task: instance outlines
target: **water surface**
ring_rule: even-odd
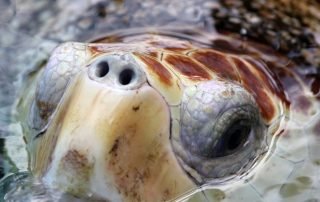
[[[27,153],[22,136],[21,124],[16,108],[20,96],[27,96],[27,92],[21,92],[22,87],[28,80],[46,61],[54,47],[65,41],[87,41],[91,39],[118,29],[149,26],[186,27],[191,24],[198,28],[209,32],[215,30],[211,11],[218,9],[218,2],[196,0],[184,2],[180,1],[149,1],[137,1],[133,2],[118,0],[102,2],[94,1],[84,1],[74,3],[67,1],[37,1],[33,0],[19,1],[2,0],[0,4],[0,102],[0,171],[2,176],[7,175],[6,179],[1,181],[2,195],[7,194],[5,198],[20,201],[43,199],[57,200],[64,197],[66,201],[70,199],[57,191],[48,189],[39,182],[35,182],[28,174]],[[235,183],[211,186],[207,185],[198,190],[191,196],[190,201],[314,201],[320,201],[320,136],[320,119],[319,90],[320,80],[319,71],[313,65],[306,67],[305,63],[301,62],[296,75],[312,75],[308,77],[303,77],[300,82],[307,82],[306,89],[300,90],[294,85],[290,85],[290,78],[282,77],[289,80],[285,89],[289,96],[295,95],[295,101],[291,103],[291,113],[279,118],[283,130],[280,136],[270,140],[270,150],[266,157],[250,175]],[[308,39],[306,43],[307,49],[313,41]],[[279,50],[285,52],[284,46],[280,44]],[[279,46],[278,40],[272,46]],[[188,199],[187,195],[179,200]],[[300,57],[294,55],[292,60]],[[307,88],[311,86],[312,92]],[[170,2],[169,6],[165,5]]]

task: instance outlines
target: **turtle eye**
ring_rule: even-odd
[[[224,131],[221,134],[216,141],[216,145],[213,145],[211,153],[211,156],[216,157],[221,157],[231,155],[239,151],[245,147],[245,146],[250,144],[250,140],[255,139],[250,137],[255,135],[255,133],[259,126],[256,122],[259,119],[252,119],[254,118],[249,119],[237,113],[233,112],[232,116],[236,116],[237,120],[231,120],[235,117],[230,117],[230,119],[223,119],[223,123],[219,123],[222,125]],[[247,109],[246,113],[256,113],[251,111]],[[213,129],[216,130],[218,129]],[[212,134],[215,135],[217,134]]]
[[[252,96],[243,88],[235,84],[215,81],[217,82],[208,82],[186,90],[181,108],[180,125],[180,134],[173,134],[173,146],[175,152],[181,161],[181,164],[185,170],[199,182],[208,182],[212,183],[216,180],[220,181],[224,179],[228,179],[245,174],[254,165],[257,160],[261,158],[267,149],[266,138],[267,129],[261,118],[259,110]]]
[[[83,67],[87,59],[87,56],[85,52],[85,46],[87,45],[80,43],[68,42],[58,46],[54,51],[51,56],[42,74],[39,78],[36,89],[35,93],[35,97],[33,101],[29,112],[28,119],[28,124],[30,128],[35,130],[35,134],[37,134],[45,129],[48,123],[51,116],[57,107],[65,91],[69,82],[75,75],[82,70],[78,67]],[[100,70],[99,75],[103,74],[105,70]]]
[[[235,123],[226,133],[221,136],[223,137],[221,141],[217,144],[222,146],[219,149],[219,151],[217,151],[217,156],[219,155],[224,156],[228,154],[230,154],[236,151],[240,148],[243,147],[248,140],[249,136],[251,132],[252,131],[250,126],[241,126],[240,123]]]
[[[243,105],[241,106],[234,106],[230,109],[228,109],[219,117],[215,120],[215,124],[213,127],[212,135],[216,142],[212,147],[212,150],[209,151],[212,157],[221,157],[231,155],[241,151],[252,145],[251,141],[260,140],[260,138],[263,138],[263,125],[260,119],[258,110],[256,106],[252,105]]]

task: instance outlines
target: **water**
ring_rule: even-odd
[[[181,27],[192,24],[199,28],[208,31],[214,30],[211,9],[217,9],[217,3],[201,0],[186,2],[172,1],[169,7],[150,2],[140,2],[108,1],[102,4],[95,1],[85,1],[81,4],[64,1],[51,2],[47,1],[36,2],[32,0],[24,1],[1,0],[0,5],[0,53],[1,57],[0,64],[0,121],[1,175],[7,175],[0,183],[2,197],[6,193],[7,201],[48,200],[57,200],[66,201],[75,199],[56,190],[49,189],[29,176],[27,163],[28,159],[23,139],[19,114],[15,109],[19,102],[18,97],[27,96],[25,92],[21,92],[22,87],[28,80],[46,61],[53,48],[61,42],[70,40],[85,41],[111,31],[130,27],[153,26],[166,26],[171,27],[177,25]],[[298,75],[298,82],[305,83],[299,88],[285,70],[280,70],[283,76],[285,90],[292,101],[290,114],[282,117],[281,125],[284,129],[279,137],[270,140],[271,146],[269,153],[258,166],[253,174],[245,177],[236,183],[217,186],[207,185],[195,190],[190,197],[186,195],[178,200],[202,201],[319,201],[320,177],[320,136],[319,71],[314,67],[318,64],[315,57],[319,52],[314,42],[310,38],[303,40],[303,46],[298,43],[290,44],[290,48],[301,48],[307,50],[314,49],[305,53],[309,66],[299,58],[301,53],[293,51],[289,52],[291,59],[299,62],[299,68],[295,68],[291,71]],[[286,47],[283,41],[275,40],[271,43],[281,51],[286,53]],[[249,27],[244,27],[240,33],[247,36]],[[219,24],[219,28],[228,28]],[[237,21],[232,21],[238,25]]]

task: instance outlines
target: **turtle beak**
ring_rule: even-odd
[[[67,89],[61,102],[55,112],[45,133],[35,141],[35,153],[31,162],[34,172],[49,185],[80,196],[91,195],[112,201],[152,201],[156,198],[168,200],[188,190],[194,186],[190,180],[183,172],[179,165],[171,148],[170,139],[170,111],[162,96],[142,79],[128,87],[120,88],[110,85],[111,79],[105,82],[101,82],[97,79],[93,79],[93,73],[90,77],[90,67],[88,70],[82,72],[72,81]],[[102,75],[100,71],[97,75]]]

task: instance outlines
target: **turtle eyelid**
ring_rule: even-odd
[[[35,97],[29,112],[28,123],[29,127],[37,131],[43,131],[47,124],[51,116],[54,112],[60,101],[70,81],[75,75],[81,71],[80,67],[84,67],[88,59],[89,54],[86,53],[86,44],[70,42],[68,42],[60,45],[54,50],[40,77],[36,88]],[[37,137],[41,136],[41,132],[39,132],[33,137]]]
[[[40,137],[45,134],[46,130],[47,129],[44,129],[40,131],[35,135],[34,139],[36,139]]]

